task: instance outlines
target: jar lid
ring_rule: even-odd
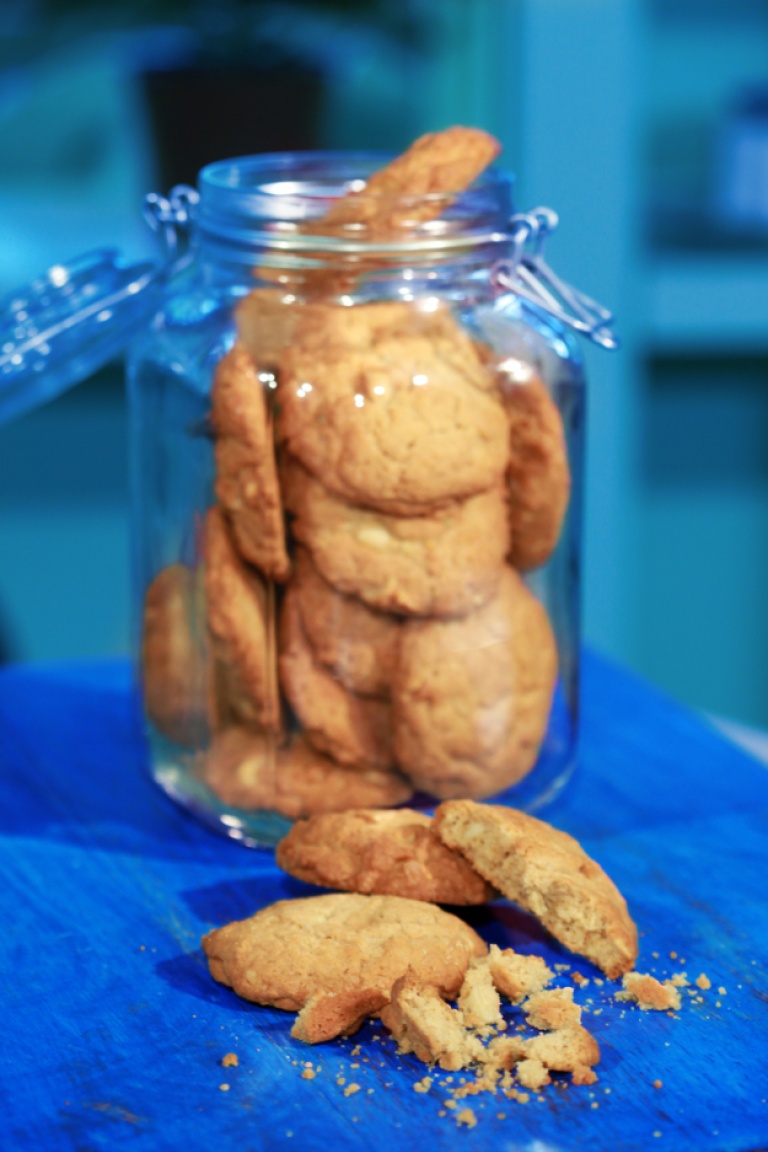
[[[124,351],[135,331],[150,315],[156,303],[161,267],[152,262],[127,264],[115,249],[100,249],[81,256],[66,264],[55,264],[35,280],[0,300],[0,426],[77,384]]]

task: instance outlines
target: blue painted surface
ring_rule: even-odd
[[[689,713],[619,669],[590,656],[585,661],[584,736],[579,776],[547,817],[577,835],[623,888],[641,932],[641,971],[706,973],[714,984],[699,1003],[686,994],[678,1018],[615,1004],[586,961],[574,965],[592,981],[576,998],[592,1010],[584,1018],[602,1045],[600,1080],[591,1088],[550,1088],[524,1105],[487,1095],[469,1099],[479,1123],[466,1131],[443,1108],[445,1074],[437,1073],[427,1095],[412,1090],[427,1069],[412,1057],[398,1057],[380,1029],[370,1025],[354,1039],[309,1049],[289,1037],[292,1015],[249,1005],[210,979],[199,948],[202,932],[274,900],[310,891],[276,869],[269,853],[248,850],[206,831],[173,805],[148,779],[131,698],[129,669],[122,663],[16,667],[0,671],[0,911],[4,928],[0,964],[4,1027],[0,1058],[4,1149],[282,1149],[500,1149],[533,1152],[644,1152],[648,1149],[744,1152],[768,1146],[768,772]],[[501,902],[470,916],[485,938],[543,954],[553,963],[571,958],[514,908]],[[301,1079],[302,1063],[309,1060],[322,1068],[314,1080]],[[238,1067],[220,1066],[226,1052],[238,1054]],[[362,1089],[347,1098],[338,1077]]]

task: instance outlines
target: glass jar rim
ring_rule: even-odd
[[[334,228],[332,235],[323,234],[316,226],[331,205],[349,192],[362,190],[366,179],[390,160],[390,153],[371,151],[319,151],[263,153],[215,162],[204,167],[197,178],[200,200],[195,224],[203,236],[218,242],[270,248],[298,254],[304,252],[357,253],[450,250],[509,240],[508,225],[513,212],[514,176],[498,167],[488,168],[470,188],[455,194],[431,193],[412,195],[371,194],[371,199],[386,209],[416,210],[433,202],[443,209],[432,217],[403,225],[402,234],[385,240],[367,237],[365,225],[355,222]],[[309,224],[315,224],[310,233],[304,230]]]

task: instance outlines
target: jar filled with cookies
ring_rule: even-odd
[[[346,153],[273,154],[217,163],[202,171],[194,198],[189,254],[177,262],[164,302],[130,355],[129,376],[135,519],[139,676],[154,776],[171,795],[215,827],[250,844],[273,845],[297,816],[356,808],[429,807],[448,798],[471,798],[535,810],[559,792],[574,769],[578,737],[580,552],[584,373],[573,327],[611,346],[609,316],[556,278],[542,259],[543,239],[556,221],[548,210],[515,216],[512,180],[497,163],[498,143],[480,130],[455,128],[421,138],[398,158]]]

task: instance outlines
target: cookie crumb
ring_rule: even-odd
[[[315,1079],[316,1073],[313,1068],[306,1067],[301,1074],[301,1077],[307,1080]]]
[[[663,1011],[678,1010],[681,1005],[679,992],[671,982],[662,983],[652,976],[634,971],[625,974],[622,981],[623,985],[623,991],[617,992],[614,997],[618,1001],[634,1001],[643,1011],[654,1010]]]
[[[654,1079],[652,1086],[656,1089],[660,1089],[663,1087],[663,1083],[660,1079],[656,1079],[655,1081]]]
[[[720,986],[717,990],[719,995],[724,997],[727,993],[726,987]]]
[[[227,1083],[221,1083],[219,1086],[219,1090],[223,1092],[226,1092],[230,1090],[230,1085]]]
[[[670,951],[669,956],[670,959],[675,960],[677,959],[678,955],[676,951]]]
[[[423,1094],[429,1092],[432,1083],[432,1079],[426,1076],[414,1083],[413,1087],[415,1092]]]
[[[456,1120],[458,1124],[462,1124],[471,1129],[475,1127],[477,1123],[477,1119],[473,1110],[469,1108],[465,1108],[457,1114]]]
[[[223,1067],[237,1067],[239,1064],[238,1056],[234,1053],[229,1052],[223,1056],[220,1062]]]
[[[599,1102],[595,1100],[590,1103],[590,1107],[593,1109],[598,1109],[599,1107]]]
[[[355,1083],[350,1083],[344,1090],[344,1096],[348,1097],[360,1091],[361,1090],[361,1086]]]
[[[703,973],[696,978],[695,983],[697,987],[703,990],[709,990],[712,986],[710,979]]]

